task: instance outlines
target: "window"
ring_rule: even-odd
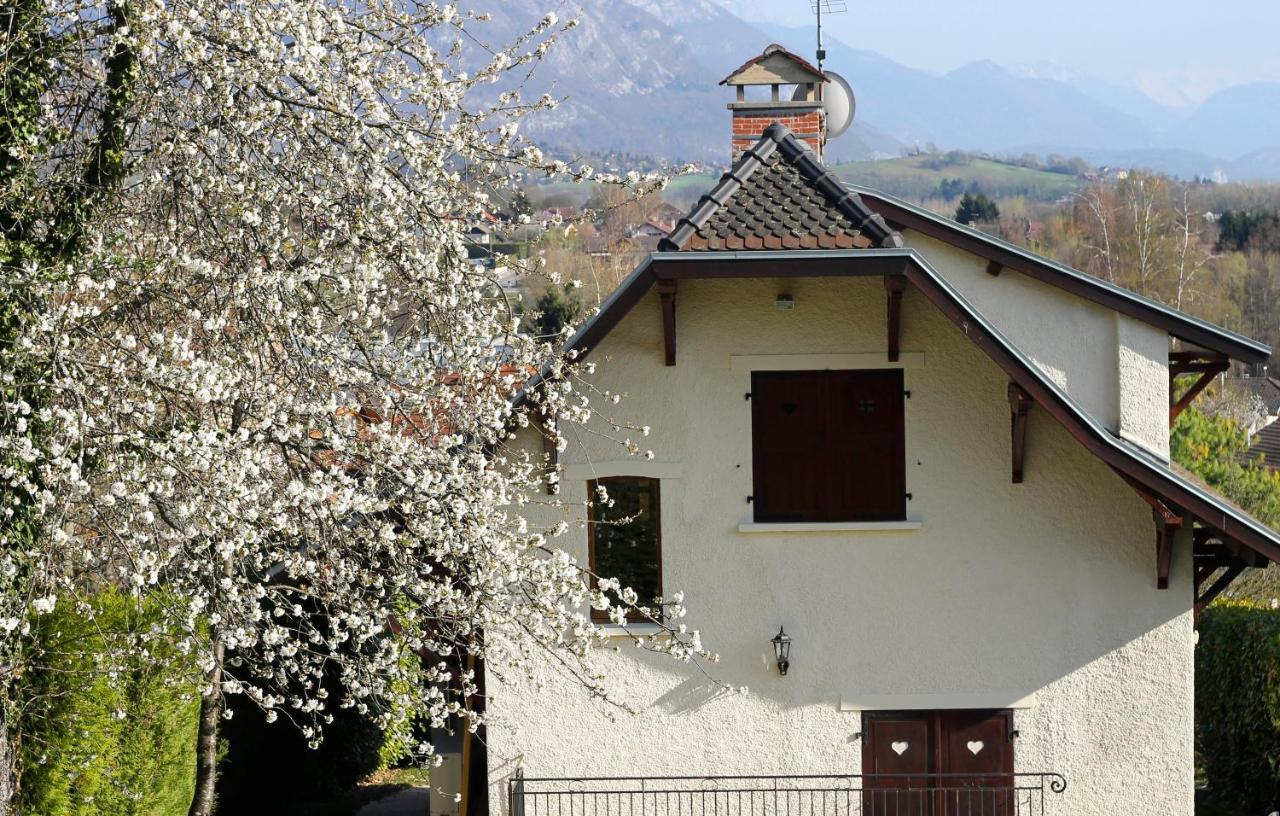
[[[623,588],[631,587],[637,593],[639,605],[649,605],[661,595],[661,568],[659,480],[655,478],[633,477],[614,477],[589,481],[588,524],[589,560],[593,575],[608,578],[617,578]],[[592,610],[593,620],[608,620],[608,611]],[[608,502],[601,502],[598,489],[602,485],[606,490]],[[618,601],[616,593],[610,592],[611,601]]]
[[[754,521],[761,523],[878,521],[905,520],[905,463],[903,409],[903,372],[899,370],[752,372],[753,488]]]

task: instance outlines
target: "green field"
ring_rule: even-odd
[[[959,179],[963,186],[976,185],[976,189],[994,198],[1003,199],[1021,196],[1036,200],[1053,201],[1077,191],[1084,184],[1077,176],[1033,169],[982,158],[928,154],[886,160],[855,162],[838,165],[834,168],[845,181],[906,198],[919,200],[938,196],[943,181]]]

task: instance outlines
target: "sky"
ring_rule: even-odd
[[[1138,88],[1167,105],[1192,105],[1219,88],[1247,82],[1280,81],[1280,0],[1057,0],[846,0],[848,11],[828,18],[828,31],[852,47],[873,51],[906,65],[941,73],[974,61],[988,59],[1008,67],[1029,67],[1101,78],[1118,85]],[[796,26],[813,24],[809,0],[716,0],[744,18]]]

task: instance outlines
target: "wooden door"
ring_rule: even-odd
[[[935,812],[929,781],[935,769],[936,747],[932,716],[926,712],[881,713],[864,714],[863,791],[863,813],[869,816],[932,816]]]
[[[864,713],[863,752],[863,812],[871,816],[1014,816],[1016,809],[1013,745],[1010,739],[1011,711],[958,711],[872,712]]]
[[[1015,805],[1013,766],[1013,746],[1009,737],[1011,726],[1010,712],[971,711],[949,711],[941,713],[942,765],[947,775],[945,785],[949,790],[944,797],[946,816],[1013,816]]]

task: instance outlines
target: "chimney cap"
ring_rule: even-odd
[[[765,48],[761,54],[747,61],[718,84],[723,85],[748,85],[799,84],[825,82],[828,78],[823,72],[801,57],[789,51],[781,45],[774,43]]]

